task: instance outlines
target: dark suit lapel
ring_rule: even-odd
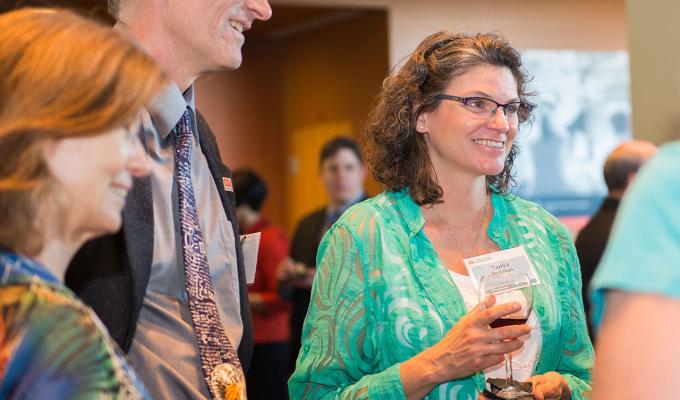
[[[225,180],[231,183],[231,171],[223,164],[219,155],[219,151],[215,139],[201,115],[197,113],[197,118],[199,134],[199,140],[200,146],[207,160],[208,166],[214,181],[227,217],[231,224],[234,231],[234,237],[238,239],[239,235],[238,228],[235,216],[235,199],[233,189],[227,190]],[[237,261],[239,266],[239,280],[245,283],[245,275],[243,269],[243,256],[239,241],[237,239],[236,244]]]
[[[233,190],[227,190],[227,183],[231,184],[231,171],[223,164],[215,138],[201,114],[196,112],[200,147],[207,160],[208,166],[214,181],[227,217],[232,226],[234,237],[239,238],[238,226],[235,215],[235,199]],[[237,269],[239,281],[240,312],[243,323],[243,334],[238,351],[240,360],[244,370],[248,369],[252,353],[252,322],[247,294],[243,253],[240,244],[240,240],[235,240],[235,249],[237,260]]]
[[[123,233],[130,269],[132,287],[133,305],[132,310],[140,310],[147,289],[153,257],[154,236],[153,207],[152,195],[150,179],[148,178],[134,179],[133,187],[129,193],[126,206],[123,212]],[[131,320],[136,322],[138,315],[133,315]]]
[[[231,171],[222,163],[214,137],[209,131],[207,125],[199,113],[198,118],[199,140],[201,148],[207,160],[208,166],[214,181],[227,217],[231,224],[233,229],[235,238],[239,237],[238,227],[235,216],[235,199],[233,191],[225,189],[225,179],[231,182]],[[245,291],[245,275],[243,267],[243,256],[239,240],[235,243],[239,274],[239,279],[242,287],[241,290]]]

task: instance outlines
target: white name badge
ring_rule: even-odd
[[[261,232],[256,232],[256,233],[240,236],[242,250],[244,258],[244,262],[246,282],[249,286],[254,283],[260,242]]]
[[[522,273],[527,274],[532,285],[541,284],[535,270],[529,259],[524,247],[520,246],[513,248],[499,251],[465,259],[463,260],[469,275],[471,278],[476,290],[479,290],[481,280],[483,276],[510,273]]]

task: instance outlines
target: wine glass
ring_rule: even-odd
[[[520,310],[497,319],[490,324],[491,328],[496,328],[513,325],[525,324],[527,321],[531,312],[533,303],[533,292],[530,280],[527,274],[523,273],[502,273],[504,274],[489,275],[483,276],[480,282],[478,297],[481,304],[489,297],[495,296],[495,305],[513,302],[520,303],[522,306]],[[512,354],[505,354],[506,385],[496,395],[504,399],[519,399],[532,396],[532,393],[522,390],[513,379],[512,366]]]

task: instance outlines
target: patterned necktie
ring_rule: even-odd
[[[187,109],[176,127],[175,138],[175,169],[178,186],[180,223],[182,237],[185,280],[190,312],[199,348],[203,376],[214,399],[245,399],[245,378],[238,357],[223,328],[215,302],[215,297],[211,279],[205,247],[199,223],[195,198],[191,180],[191,153],[193,133],[193,115],[191,110]]]

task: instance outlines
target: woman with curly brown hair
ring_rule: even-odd
[[[533,382],[534,399],[582,399],[589,390],[593,352],[584,321],[579,266],[568,230],[539,206],[510,195],[517,133],[529,119],[533,105],[527,101],[526,77],[519,54],[501,35],[438,32],[425,39],[396,74],[386,79],[368,122],[365,139],[368,164],[375,178],[386,186],[387,191],[348,210],[326,235],[319,249],[317,273],[303,335],[304,341],[290,385],[291,398],[450,399],[477,399],[485,387],[485,377],[503,377],[502,361],[506,353],[514,352],[515,377]],[[534,310],[526,324],[490,329],[489,323],[520,308],[517,303],[477,305],[476,293],[463,259],[523,245],[541,282],[534,286]]]

